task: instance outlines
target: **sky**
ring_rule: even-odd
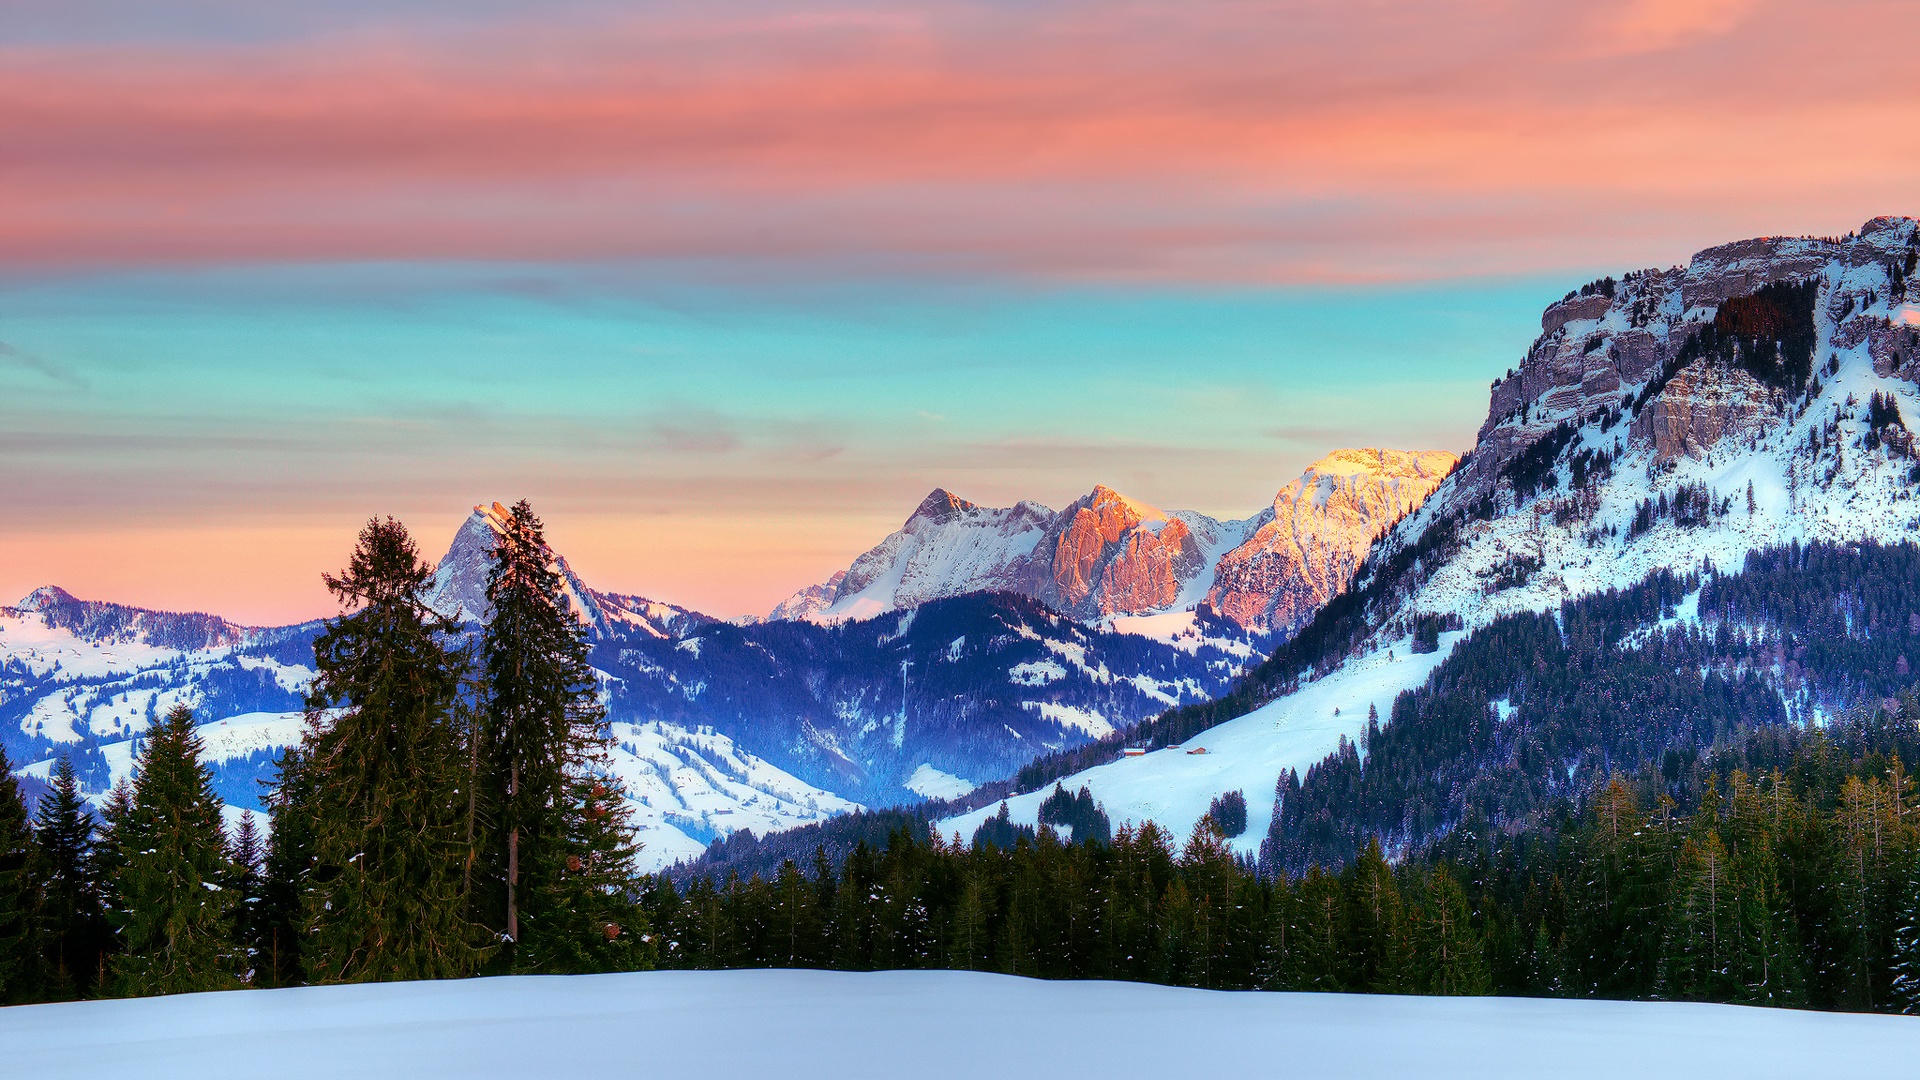
[[[1845,233],[1876,214],[1917,212],[1920,103],[1909,74],[1920,5],[1892,3],[1187,0],[895,3],[251,0],[0,2],[0,603],[52,582],[79,595],[271,624],[333,613],[318,575],[342,565],[361,521],[392,513],[435,559],[474,502],[529,498],[587,581],[727,615],[760,612],[879,541],[935,485],[990,505],[1028,497],[1059,507],[1101,482],[1158,505],[1242,518],[1326,450],[1351,444],[1466,450],[1484,414],[1488,383],[1520,360],[1547,302],[1600,274],[1680,263],[1701,247],[1755,235]]]

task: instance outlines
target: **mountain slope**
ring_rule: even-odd
[[[1270,819],[1291,771],[1301,813],[1324,809],[1339,840],[1315,852],[1330,859],[1358,833],[1417,840],[1472,814],[1529,812],[1613,769],[1633,770],[1670,749],[1686,756],[1750,728],[1833,715],[1891,692],[1911,665],[1888,636],[1920,632],[1920,574],[1908,556],[1920,525],[1912,437],[1904,423],[1920,409],[1920,334],[1908,282],[1920,254],[1914,221],[1879,218],[1844,239],[1761,239],[1705,250],[1684,267],[1597,281],[1547,308],[1540,336],[1518,368],[1493,384],[1489,414],[1471,457],[1376,547],[1352,582],[1221,704],[1171,713],[1136,730],[1134,741],[1208,747],[1196,762],[1118,757],[1118,745],[1027,771],[1112,800],[1118,820],[1152,818],[1180,834],[1219,792],[1243,788],[1253,820]],[[1359,752],[1370,740],[1366,705],[1380,714],[1397,778]],[[1667,716],[1667,702],[1693,697],[1702,725]],[[1012,800],[1016,820],[1033,823],[1040,792]],[[1286,810],[1276,842],[1291,842],[1306,820]],[[1719,600],[1755,592],[1787,600],[1769,607]],[[1235,842],[1251,855],[1264,839],[1256,827]],[[1841,661],[1871,647],[1877,669]],[[1793,567],[1843,566],[1817,579]],[[1499,792],[1475,786],[1480,776],[1499,777]],[[1586,712],[1581,703],[1605,692],[1604,707]],[[978,811],[941,828],[974,825]]]

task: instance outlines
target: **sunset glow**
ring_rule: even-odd
[[[271,623],[331,613],[317,574],[338,564],[367,515],[395,513],[434,556],[475,501],[531,497],[571,559],[597,583],[728,614],[759,612],[878,541],[934,485],[982,502],[1067,501],[1102,482],[1161,505],[1243,517],[1327,448],[1383,442],[1465,450],[1485,409],[1487,382],[1520,359],[1546,301],[1598,274],[1678,262],[1708,243],[1769,232],[1843,233],[1878,213],[1912,213],[1920,166],[1920,98],[1910,90],[1914,7],[1895,3],[1222,3],[556,4],[247,5],[211,0],[175,5],[164,25],[130,1],[0,4],[0,474],[10,512],[0,532],[0,603],[51,582],[77,593]]]

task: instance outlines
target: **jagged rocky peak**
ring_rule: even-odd
[[[1444,451],[1410,451],[1367,448],[1337,450],[1310,465],[1299,478],[1279,491],[1271,507],[1256,518],[1251,536],[1220,559],[1206,600],[1213,609],[1246,627],[1287,630],[1295,627],[1346,586],[1376,539],[1419,506],[1458,464],[1458,456]]]
[[[475,506],[438,564],[427,597],[428,605],[443,615],[459,621],[484,622],[491,618],[491,606],[486,597],[493,551],[512,511],[498,501]],[[610,613],[598,595],[584,585],[559,553],[552,553],[552,565],[564,581],[564,598],[575,617],[599,634],[611,629]]]
[[[1401,633],[1416,614],[1461,615],[1469,626],[1508,612],[1552,606],[1567,598],[1637,583],[1654,571],[1738,566],[1747,552],[1793,542],[1903,541],[1920,528],[1914,490],[1920,471],[1907,425],[1920,411],[1920,301],[1910,282],[1920,265],[1920,227],[1910,218],[1876,218],[1854,234],[1832,238],[1761,238],[1705,249],[1683,266],[1595,280],[1545,308],[1542,331],[1517,367],[1493,383],[1488,414],[1471,457],[1370,559],[1369,583],[1389,586],[1375,615]]]
[[[1059,609],[1087,618],[1155,612],[1177,606],[1186,585],[1212,565],[1196,531],[1212,537],[1220,533],[1220,523],[1200,514],[1167,512],[1129,498],[1101,484],[1061,512],[1042,547],[1048,565],[1040,598]]]

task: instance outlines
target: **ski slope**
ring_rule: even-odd
[[[972,972],[855,973],[763,970],[514,978],[253,991],[0,1009],[0,1039],[10,1075],[48,1080],[203,1080],[208,1077],[510,1077],[522,1080],[565,1077],[782,1078],[786,1080],[1045,1078],[1313,1077],[1514,1080],[1550,1077],[1568,1080],[1713,1080],[1907,1075],[1920,1055],[1920,1018],[1817,1013],[1694,1004],[1214,992],[1114,982],[1045,982]]]

